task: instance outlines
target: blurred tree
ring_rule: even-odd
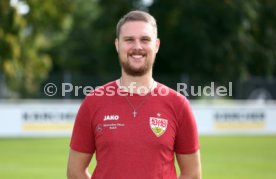
[[[194,78],[211,81],[226,82],[241,78],[245,78],[249,75],[263,75],[272,74],[271,71],[275,69],[275,36],[276,32],[275,25],[276,20],[275,15],[276,6],[274,1],[270,0],[243,0],[245,1],[233,0],[216,1],[208,0],[188,0],[184,1],[180,0],[170,1],[155,0],[152,6],[149,8],[151,13],[156,17],[159,27],[159,35],[161,39],[161,48],[158,55],[156,67],[156,72],[178,74],[185,73]]]
[[[68,71],[76,73],[79,73],[96,76],[115,75],[119,75],[120,71],[117,54],[115,49],[114,42],[116,35],[116,26],[119,18],[120,18],[127,12],[133,9],[143,9],[144,7],[140,0],[94,0],[90,1],[80,0],[75,0],[73,4],[73,11],[72,15],[73,19],[73,24],[65,40],[60,43],[57,43],[55,48],[52,49],[52,54],[55,59],[54,66],[56,71]]]
[[[276,75],[276,2],[272,0],[225,0],[221,1],[203,0],[177,0],[171,1],[153,0],[152,6],[146,7],[143,0],[93,0],[89,1],[83,0],[50,0],[46,1],[26,0],[2,0],[0,4],[0,70],[5,74],[8,87],[23,97],[29,97],[33,96],[52,68],[52,73],[59,72],[73,72],[101,77],[110,74],[119,75],[120,71],[117,54],[114,45],[116,26],[118,19],[127,12],[134,9],[148,10],[156,17],[159,29],[159,36],[161,40],[161,46],[155,65],[155,74],[168,74],[178,76],[187,73],[191,78],[209,81],[217,81],[224,84],[241,78],[245,79],[253,75]],[[21,12],[18,3],[25,4],[25,12]]]
[[[12,0],[14,1],[4,0],[0,2],[0,23],[1,21],[0,30],[0,69],[5,75],[8,88],[14,92],[20,97],[33,97],[40,87],[42,80],[46,79],[52,64],[51,58],[46,51],[51,47],[56,32],[63,30],[65,25],[66,15],[70,10],[70,0],[65,0],[57,1],[53,0],[43,1],[36,1],[32,0],[22,1]],[[25,12],[21,12],[23,7]]]
[[[90,1],[82,0],[75,0],[73,8],[73,24],[68,34],[67,39],[60,43],[57,43],[56,48],[52,49],[53,55],[58,59],[55,63],[56,70],[63,69],[61,70],[97,76],[103,76],[113,74],[119,74],[120,70],[117,55],[114,44],[116,29],[117,20],[128,11],[137,7],[142,7],[139,0],[115,0],[111,1],[107,0]]]
[[[104,73],[108,74],[115,74],[119,75],[120,71],[118,59],[117,54],[115,47],[116,29],[117,24],[119,19],[129,11],[139,9],[144,9],[145,7],[141,0],[115,0],[111,1],[107,0],[99,0],[99,6],[101,7],[101,11],[100,18],[96,22],[96,31],[98,32],[96,42],[98,43],[96,47],[98,54],[99,52],[100,61],[102,61],[104,69]]]
[[[251,33],[253,34],[255,42],[254,50],[252,53],[251,59],[248,64],[248,69],[250,74],[256,76],[269,76],[276,75],[276,10],[275,12],[276,6],[276,1],[270,0],[260,0],[260,7],[258,10],[258,17],[256,23],[252,27]]]
[[[75,0],[72,2],[71,27],[66,30],[63,37],[56,41],[54,48],[51,49],[51,53],[54,59],[54,71],[67,71],[84,73],[88,73],[92,75],[97,74],[101,69],[100,62],[96,55],[95,44],[96,44],[95,40],[97,33],[95,30],[95,20],[99,17],[100,10],[96,1]]]

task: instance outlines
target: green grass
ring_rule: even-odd
[[[203,179],[272,179],[276,178],[276,136],[200,136],[201,148],[201,152],[203,175]],[[19,138],[15,139],[9,138],[0,139],[0,178],[17,179],[17,178],[24,179],[57,179],[66,178],[66,166],[68,154],[69,138]],[[95,161],[93,161],[92,166],[94,165]]]
[[[276,179],[276,136],[242,136],[228,137],[224,136],[216,137],[201,137],[201,150],[203,174],[204,178],[219,179],[223,178],[224,179]]]
[[[0,139],[0,178],[13,179],[38,179],[57,179],[66,178],[66,166],[68,149],[69,139],[67,138],[20,138],[18,139]]]

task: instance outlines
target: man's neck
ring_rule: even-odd
[[[124,73],[122,73],[122,75],[120,79],[118,81],[119,86],[124,88],[125,89],[126,89],[135,93],[139,93],[139,92],[143,91],[143,89],[147,90],[151,90],[155,87],[155,83],[152,77],[152,74],[146,74],[142,76],[131,76]]]

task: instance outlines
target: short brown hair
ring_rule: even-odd
[[[155,29],[155,31],[157,36],[157,26],[156,21],[154,17],[148,13],[143,11],[135,10],[136,11],[131,11],[122,17],[119,21],[116,28],[116,37],[118,38],[120,34],[121,27],[127,22],[134,21],[143,21],[148,23],[152,25]]]

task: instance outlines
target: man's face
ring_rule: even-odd
[[[123,69],[128,75],[135,76],[141,76],[151,71],[155,60],[156,54],[158,51],[160,42],[156,35],[155,30],[150,24],[142,21],[133,21],[131,22],[127,22],[121,26],[120,35],[115,41],[116,48],[119,55],[120,63]]]

